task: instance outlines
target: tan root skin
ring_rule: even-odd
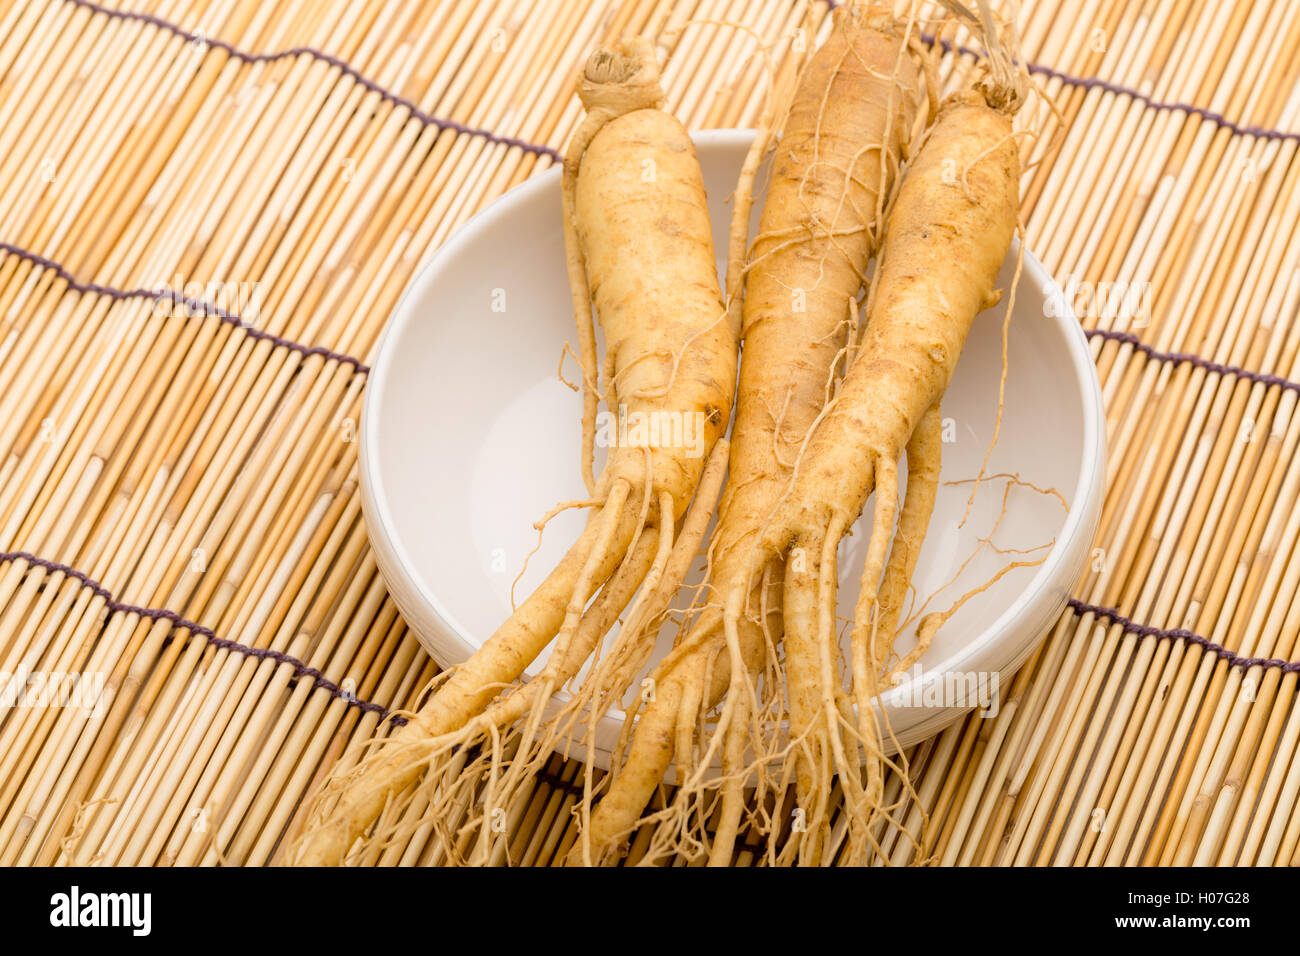
[[[722,596],[730,608],[744,604],[752,578],[774,557],[786,557],[784,635],[796,788],[803,834],[791,859],[822,863],[829,836],[832,785],[841,780],[850,817],[849,857],[861,860],[870,842],[869,828],[882,800],[881,743],[871,704],[934,501],[939,471],[939,406],[975,315],[998,298],[993,286],[1015,228],[1018,206],[1018,158],[1009,116],[987,106],[978,93],[951,96],[941,107],[926,141],[908,170],[891,211],[868,320],[857,355],[831,407],[815,427],[775,516],[760,511],[740,533],[764,527],[762,547],[739,548],[750,564]],[[834,613],[836,543],[875,489],[894,501],[897,461],[906,452],[912,474],[895,533],[891,508],[878,508],[855,626],[852,697],[843,690]],[[645,713],[648,740],[637,746],[592,821],[591,843],[616,840],[633,825],[673,755],[670,716],[681,689],[673,687]],[[742,366],[741,409],[751,394]],[[738,418],[731,460],[744,438]],[[727,560],[715,561],[715,588]],[[735,495],[724,495],[724,510],[734,506]],[[864,783],[858,769],[864,756],[867,774]],[[746,294],[746,315],[755,308]]]
[[[869,848],[874,815],[881,810],[883,752],[874,707],[881,664],[891,653],[893,634],[881,631],[882,617],[895,621],[907,554],[896,553],[881,591],[881,575],[893,526],[897,461],[906,448],[919,472],[937,479],[939,446],[934,440],[934,418],[976,313],[997,301],[994,284],[1015,230],[1018,210],[1018,155],[1009,115],[987,107],[979,93],[963,92],[946,99],[925,142],[906,174],[891,212],[863,342],[832,407],[814,431],[790,492],[752,561],[761,563],[769,549],[781,554],[817,550],[833,562],[839,530],[855,522],[873,489],[878,499],[852,632],[852,689],[857,718],[790,728],[812,736],[817,754],[832,747],[848,810],[848,858],[861,861]],[[805,635],[816,627],[822,660],[838,660],[837,635],[816,622],[834,613],[832,587],[819,616],[786,608],[785,630],[788,649],[809,642]],[[905,549],[919,548],[915,533],[927,524],[934,493],[922,485],[900,517]],[[799,806],[809,821],[825,821],[830,793],[825,781],[809,779],[799,790]],[[866,782],[845,754],[849,745],[865,747]],[[810,833],[810,862],[819,862],[824,830]],[[802,576],[792,560],[787,563],[787,595]],[[838,691],[840,677],[823,673],[823,694]],[[911,443],[920,423],[928,423],[919,443]],[[835,581],[836,569],[823,566],[820,573]]]
[[[850,301],[858,296],[877,239],[874,218],[882,187],[889,182],[911,123],[910,102],[917,96],[920,80],[910,56],[900,59],[901,41],[871,29],[837,29],[810,62],[773,159],[772,174],[746,276],[743,329],[744,351],[731,456],[732,479],[725,488],[716,549],[719,581],[731,582],[748,571],[746,543],[770,519],[773,504],[784,489],[801,443],[825,403],[830,368],[846,342]],[[898,107],[892,115],[886,107],[892,89]],[[888,142],[889,158],[882,160],[880,144]],[[864,64],[872,64],[879,75],[870,74]]]
[[[293,860],[300,865],[338,865],[389,804],[410,788],[433,759],[442,759],[479,733],[484,709],[514,682],[552,640],[580,646],[595,642],[579,624],[588,600],[614,574],[643,527],[672,529],[691,501],[712,448],[725,429],[733,398],[737,352],[718,286],[707,203],[692,142],[680,122],[652,107],[662,99],[652,53],[646,41],[633,41],[590,60],[579,91],[592,116],[579,134],[574,184],[566,183],[566,218],[576,215],[580,276],[570,266],[570,282],[589,290],[611,359],[614,381],[605,385],[610,406],[706,417],[703,447],[655,447],[648,457],[644,448],[613,448],[597,486],[597,497],[607,504],[593,513],[581,538],[544,582],[470,659],[454,671],[410,722],[377,747],[349,777],[330,781],[319,796]],[[584,374],[594,387],[588,352],[584,341]],[[625,580],[616,588],[623,603],[633,590]],[[610,609],[598,603],[591,610],[607,621]],[[572,675],[551,673],[548,689]],[[504,707],[493,713],[517,717],[518,708]],[[560,655],[576,671],[575,655]],[[674,515],[659,514],[661,501]],[[637,564],[646,566],[641,546]]]
[[[908,468],[905,495],[880,592],[875,645],[872,654],[874,671],[882,672],[892,648],[892,642],[928,528],[939,486],[942,442],[942,419],[938,403],[926,411],[909,441],[906,451]],[[888,687],[892,674],[904,671],[911,665],[907,662],[895,665],[882,681]]]
[[[588,147],[577,182],[576,205],[578,232],[585,253],[591,293],[616,370],[613,398],[632,413],[706,414],[705,449],[711,448],[728,425],[736,368],[736,346],[727,323],[717,279],[707,204],[697,157],[687,131],[672,116],[657,110],[638,110],[608,122]],[[693,495],[706,458],[682,447],[657,447],[652,450],[654,488],[672,493],[679,518]],[[620,477],[639,489],[644,481],[644,455],[640,448],[612,448],[599,485],[603,490]]]
[[[837,402],[811,438],[797,481],[778,527],[768,533],[768,541],[782,549],[800,531],[824,528],[834,512],[860,513],[874,486],[861,463],[886,458],[897,461],[922,416],[945,392],[975,314],[996,301],[994,284],[1015,230],[1018,210],[1018,153],[1009,117],[984,105],[976,93],[964,91],[946,99],[927,140],[906,175],[890,217],[870,315],[858,357],[844,382]]]
[[[751,612],[739,620],[740,645],[750,673],[764,662],[766,643],[756,610],[761,571],[750,567],[749,554],[786,486],[805,435],[825,404],[832,368],[848,340],[849,320],[881,227],[876,213],[897,169],[921,91],[921,75],[898,35],[861,22],[846,9],[829,38],[808,63],[785,120],[745,278],[743,310],[744,349],[727,482],[712,543],[711,588],[714,601],[739,587],[747,590]],[[688,662],[715,654],[709,698],[710,707],[727,692],[729,668],[719,613],[705,611],[692,631],[699,647],[658,669],[659,694],[640,721],[632,750],[569,859],[571,863],[598,861],[635,823],[670,765],[682,683],[702,670]],[[772,639],[780,640],[779,617]]]

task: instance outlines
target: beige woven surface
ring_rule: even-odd
[[[580,59],[604,37],[638,31],[674,41],[665,74],[670,106],[691,128],[752,125],[762,101],[765,44],[779,67],[801,25],[816,27],[826,6],[774,0],[465,2],[169,1],[112,11],[71,0],[0,1],[0,613],[0,673],[37,675],[0,713],[0,863],[268,863],[304,796],[351,740],[370,736],[387,708],[408,707],[435,670],[388,600],[367,546],[356,489],[356,431],[370,353],[411,273],[476,209],[548,164],[579,116],[570,83]],[[909,754],[919,800],[901,814],[932,860],[949,863],[1293,863],[1300,843],[1300,710],[1295,708],[1300,626],[1298,348],[1300,165],[1297,160],[1300,5],[1288,0],[1220,4],[1211,0],[1024,0],[1023,49],[1062,120],[1037,112],[1061,146],[1024,177],[1027,241],[1059,278],[1149,289],[1151,309],[1135,327],[1084,309],[1102,383],[1109,430],[1108,496],[1092,572],[992,719],[969,718]],[[555,759],[513,832],[513,859],[549,863],[572,841],[572,764]],[[405,844],[372,850],[368,863],[437,862],[443,850],[426,828]],[[46,706],[33,689],[64,674],[82,674],[83,706]],[[884,835],[895,862],[915,862],[912,840]],[[228,317],[200,313],[217,282]],[[185,292],[193,303],[158,298],[161,285]]]

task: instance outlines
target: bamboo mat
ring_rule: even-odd
[[[301,799],[352,740],[370,736],[390,709],[410,707],[436,670],[400,619],[377,574],[359,513],[355,431],[375,339],[412,273],[475,210],[552,162],[579,116],[570,81],[584,55],[603,38],[634,31],[676,39],[664,74],[671,108],[692,128],[752,126],[761,106],[767,45],[778,70],[824,19],[825,6],[778,0],[640,0],[507,2],[140,0],[122,10],[74,0],[4,0],[0,14],[0,674],[33,675],[0,713],[0,863],[261,864],[273,861]],[[1295,708],[1299,652],[1300,340],[1300,161],[1300,5],[1292,0],[1024,0],[1022,49],[1060,116],[1036,107],[1045,136],[1024,181],[1027,242],[1066,286],[1150,293],[1139,323],[1082,309],[1105,396],[1109,444],[1108,494],[1091,572],[1039,651],[1015,678],[996,718],[965,720],[908,754],[917,796],[899,816],[924,853],[896,828],[880,835],[893,863],[1291,863],[1300,859],[1300,708]],[[512,827],[514,861],[548,864],[568,848],[577,764],[554,759]],[[372,850],[370,863],[438,863],[444,850],[425,827],[405,843]],[[643,830],[632,844],[636,861],[653,834]]]

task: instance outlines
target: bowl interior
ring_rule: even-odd
[[[456,664],[486,639],[511,611],[511,587],[522,601],[577,536],[585,519],[577,509],[552,519],[540,544],[532,524],[558,502],[583,496],[579,462],[580,397],[556,377],[564,344],[575,340],[564,263],[558,171],[553,169],[511,192],[458,233],[412,284],[385,336],[369,387],[363,433],[369,521],[387,541],[405,579],[395,593],[410,624],[441,664]],[[977,317],[944,404],[943,482],[915,576],[915,606],[944,611],[962,595],[989,582],[1011,562],[1047,558],[1038,566],[1016,568],[965,602],[940,630],[923,661],[928,671],[986,659],[991,641],[1006,645],[997,668],[1017,654],[1016,615],[1044,589],[1053,589],[1056,611],[1075,570],[1061,566],[1069,506],[1078,509],[1080,495],[1092,495],[1084,434],[1091,409],[1078,358],[1083,336],[1044,308],[1055,287],[1037,262],[1026,254],[1014,296],[1000,434],[992,448],[1002,376],[1002,329],[1011,295]],[[749,140],[748,132],[716,132],[696,135],[719,254],[725,249],[730,195]],[[852,618],[872,503],[840,550],[840,616]],[[1018,246],[1005,264],[1000,285],[1010,289]],[[665,624],[656,658],[670,646],[677,625]],[[579,380],[574,362],[564,361],[566,378]],[[910,627],[898,646],[905,651],[914,641]],[[986,480],[974,488],[987,452]]]

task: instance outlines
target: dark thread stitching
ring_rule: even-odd
[[[304,358],[316,356],[350,366],[359,374],[368,374],[370,367],[355,357],[320,346],[309,346],[255,327],[247,323],[237,314],[228,312],[213,304],[186,296],[166,286],[150,289],[139,288],[130,290],[80,281],[59,263],[42,255],[5,242],[0,242],[0,253],[13,255],[43,269],[50,270],[64,280],[68,288],[79,293],[90,293],[104,296],[114,301],[133,299],[151,299],[185,306],[187,317],[216,317],[223,323],[242,329],[247,336],[298,353]]]
[[[79,281],[60,263],[39,254],[0,240],[0,253],[10,254],[56,274],[75,292],[102,295],[116,301],[135,298],[170,299],[173,304],[184,305],[192,317],[214,316],[223,322],[241,328],[248,337],[296,352],[304,357],[318,356],[354,368],[358,374],[368,374],[370,367],[353,356],[321,346],[310,346],[246,325],[238,314],[228,313],[212,304],[179,294],[169,288],[126,290],[110,286]],[[1231,375],[1262,384],[1300,393],[1300,383],[1279,376],[1212,361],[1192,353],[1162,351],[1144,343],[1135,334],[1103,329],[1084,329],[1085,336],[1127,344],[1154,360],[1175,364],[1189,364],[1220,375]]]
[[[1135,89],[1097,77],[1076,77],[1046,65],[1033,62],[1025,62],[1024,66],[1029,73],[1059,80],[1063,84],[1088,90],[1097,89],[1119,96],[1126,96],[1157,112],[1181,112],[1199,117],[1223,128],[1236,135],[1250,136],[1267,140],[1300,142],[1300,132],[1292,132],[1235,122],[1224,115],[1196,105],[1182,102],[1157,100]],[[981,51],[962,45],[956,46],[950,41],[940,39],[938,44],[950,53],[955,47],[958,53],[978,58],[982,56]],[[928,42],[934,42],[934,38],[923,33],[921,37]]]
[[[565,780],[561,777],[547,770],[538,770],[535,775],[537,781],[546,785],[557,791],[580,798],[584,796],[584,789],[576,784]]]
[[[1133,88],[1097,77],[1079,77],[1033,61],[1023,61],[1023,65],[1029,73],[1055,79],[1067,85],[1085,89],[1098,89],[1135,100],[1156,111],[1169,112],[1182,112],[1200,117],[1233,133],[1267,140],[1300,142],[1300,133],[1235,122],[1224,115],[1196,105],[1175,101],[1159,101]],[[921,41],[932,44],[937,43],[944,50],[981,59],[984,52],[970,46],[957,44],[920,30]],[[833,10],[841,5],[837,0],[826,0],[828,9]]]
[[[340,58],[312,47],[302,46],[271,53],[252,53],[238,49],[230,42],[205,36],[153,15],[110,8],[89,0],[67,0],[73,4],[113,18],[143,22],[192,42],[196,42],[225,51],[231,58],[248,63],[267,62],[303,55],[311,56],[338,69],[363,88],[380,95],[383,99],[408,110],[421,124],[476,137],[560,161],[563,155],[556,149],[432,115],[419,109],[413,102],[396,94],[361,74],[359,70]],[[1235,122],[1224,115],[1196,105],[1174,101],[1159,101],[1135,89],[1097,77],[1077,77],[1041,63],[1029,61],[1024,64],[1029,73],[1055,79],[1067,85],[1087,89],[1098,89],[1135,100],[1154,110],[1195,115],[1239,135],[1246,135],[1268,140],[1300,142],[1300,133]],[[980,58],[982,54],[980,50],[944,39],[936,40],[945,51]],[[936,37],[922,30],[920,36],[924,42],[935,43]],[[828,9],[832,10],[841,5],[835,0],[827,0]]]
[[[270,659],[293,668],[295,680],[307,677],[312,679],[316,688],[326,690],[331,696],[363,711],[377,713],[382,719],[390,717],[390,711],[380,704],[359,698],[325,676],[322,672],[291,655],[268,648],[251,647],[230,639],[218,637],[210,628],[187,619],[170,609],[150,608],[119,601],[104,585],[71,566],[22,551],[0,552],[0,563],[22,561],[53,573],[60,573],[76,581],[100,598],[110,611],[136,615],[142,619],[166,621],[174,627],[202,637],[212,646],[260,660]],[[391,724],[399,726],[406,723],[406,719],[399,716],[391,716]]]
[[[1142,342],[1133,334],[1111,330],[1095,329],[1085,329],[1086,336],[1130,345],[1134,349],[1157,361],[1175,364],[1189,364],[1207,371],[1226,376],[1234,376],[1268,386],[1277,386],[1287,391],[1300,392],[1300,383],[1274,374],[1254,371],[1209,360],[1193,353],[1179,352],[1165,352],[1154,348]]]
[[[88,0],[67,0],[72,4],[112,18],[146,23],[191,42],[222,50],[233,59],[246,63],[265,63],[305,55],[310,56],[338,69],[364,89],[379,94],[381,98],[407,110],[411,116],[423,125],[481,138],[491,142],[519,149],[527,153],[546,156],[557,162],[563,157],[556,149],[432,115],[422,110],[412,101],[400,96],[361,74],[358,69],[336,56],[309,46],[301,46],[275,52],[253,53],[239,49],[230,42],[185,29],[179,25],[150,14],[111,8]]]
[[[1244,670],[1253,667],[1280,669],[1284,673],[1300,673],[1300,661],[1289,661],[1281,659],[1253,658],[1240,657],[1234,652],[1194,632],[1183,628],[1167,629],[1136,623],[1113,608],[1087,604],[1071,597],[1068,603],[1070,608],[1078,615],[1092,614],[1120,627],[1125,632],[1141,637],[1155,637],[1159,639],[1181,640],[1201,647],[1221,660],[1227,661],[1231,667],[1238,667]]]

